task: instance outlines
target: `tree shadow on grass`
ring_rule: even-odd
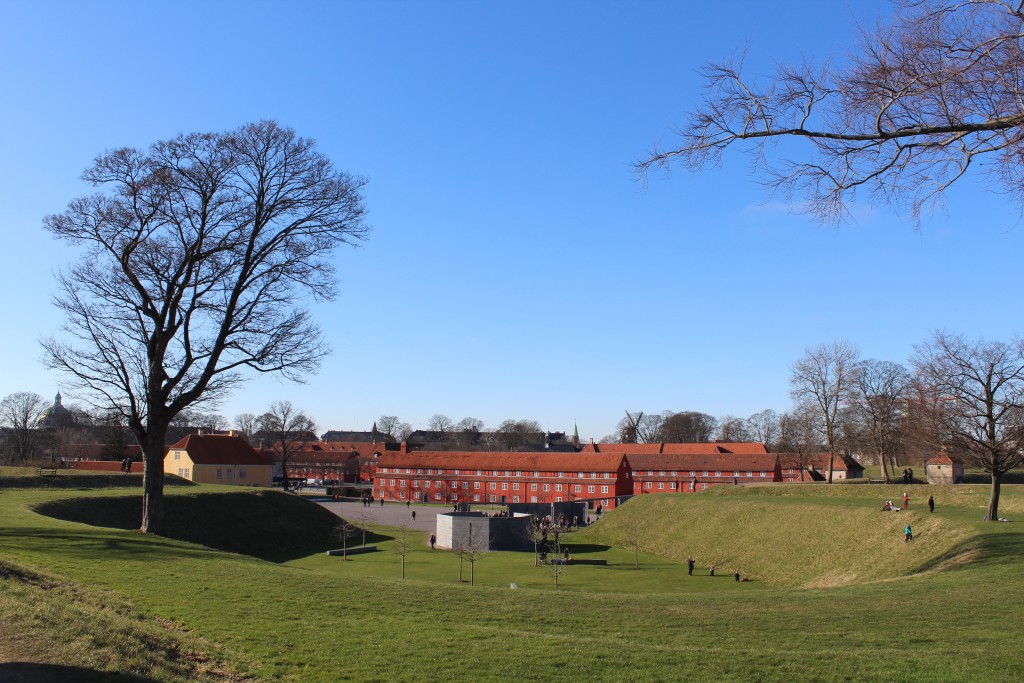
[[[944,569],[951,570],[984,565],[992,565],[1008,563],[1018,563],[1020,558],[1024,553],[1024,532],[1011,532],[1007,533],[994,533],[968,539],[938,556],[932,558],[912,570],[911,574]],[[920,540],[921,536],[915,536],[915,541]]]
[[[142,474],[131,474],[127,475],[118,473],[102,474],[73,474],[69,473],[45,476],[0,476],[0,490],[29,489],[64,490],[78,490],[142,488]],[[169,476],[165,478],[165,487],[192,487],[197,485],[192,481]]]
[[[320,506],[291,495],[265,490],[237,491],[165,496],[166,524],[165,537],[224,551],[242,554],[277,563],[285,562],[325,551],[333,546],[332,533],[339,521],[336,516]],[[45,516],[95,527],[130,531],[138,528],[142,513],[142,496],[118,496],[114,497],[74,497],[39,503],[33,507],[34,511]],[[108,537],[116,545],[124,545],[133,551],[152,552],[154,535],[126,538],[122,534]],[[77,535],[63,528],[61,533],[86,542],[100,537],[101,533]],[[178,546],[178,553],[188,550]]]
[[[77,683],[149,683],[157,679],[127,673],[105,672],[76,666],[23,662],[0,663],[0,683],[68,683],[73,681]]]

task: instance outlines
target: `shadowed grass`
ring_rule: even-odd
[[[241,553],[276,562],[284,561],[324,551],[332,546],[331,535],[340,520],[322,507],[299,497],[275,491],[260,490],[232,491],[171,495],[165,497],[166,537],[232,552]],[[137,529],[142,512],[142,497],[121,495],[104,497],[73,497],[39,503],[33,507],[36,512],[59,519],[115,529]]]

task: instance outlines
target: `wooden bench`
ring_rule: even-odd
[[[58,470],[55,468],[38,468],[38,476],[56,475]]]
[[[886,483],[884,478],[870,478],[869,481],[870,484],[882,484]]]

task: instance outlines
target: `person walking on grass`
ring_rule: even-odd
[[[695,564],[695,559],[691,556],[689,556],[687,561],[688,571],[688,575],[692,577]]]
[[[904,492],[903,497],[903,508],[904,510],[908,509],[909,505],[909,497],[907,492]]]
[[[928,501],[928,505],[930,513],[933,513],[935,505],[933,496],[931,495],[930,494]]]
[[[908,523],[904,529],[905,537],[905,543],[913,539],[912,529],[910,524]]]

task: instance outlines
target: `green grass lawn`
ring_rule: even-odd
[[[596,526],[567,538],[575,556],[608,559],[609,566],[569,566],[556,593],[549,569],[535,566],[531,553],[491,553],[477,562],[474,586],[458,582],[458,560],[452,553],[428,550],[420,534],[412,537],[403,581],[395,529],[374,529],[379,552],[343,559],[325,556],[312,537],[300,539],[276,561],[96,523],[125,514],[113,498],[138,496],[132,488],[0,487],[0,662],[12,661],[11,652],[56,666],[74,662],[82,680],[100,670],[147,680],[416,681],[424,680],[971,681],[1017,680],[1020,614],[1024,614],[1024,583],[1020,570],[1024,533],[1017,523],[981,524],[986,487],[932,488],[939,505],[934,516],[915,504],[914,486],[910,513],[879,513],[882,499],[897,497],[879,485],[759,487],[687,496],[644,496],[606,515]],[[205,540],[223,547],[237,525],[238,490],[199,486],[168,489],[187,508],[205,506],[206,525],[222,527]],[[312,504],[281,494],[250,494],[250,524],[258,529],[282,516],[281,498],[309,507],[285,513],[301,528],[319,515]],[[703,571],[710,561],[730,569],[735,564],[755,580],[742,584]],[[1024,506],[1024,492],[1006,487],[1004,510],[1013,520]],[[629,531],[638,519],[647,525],[637,571]],[[692,553],[700,560],[700,576],[688,577],[681,559]],[[909,517],[921,536],[904,545],[900,531]],[[93,509],[92,524],[69,520],[76,509]]]

